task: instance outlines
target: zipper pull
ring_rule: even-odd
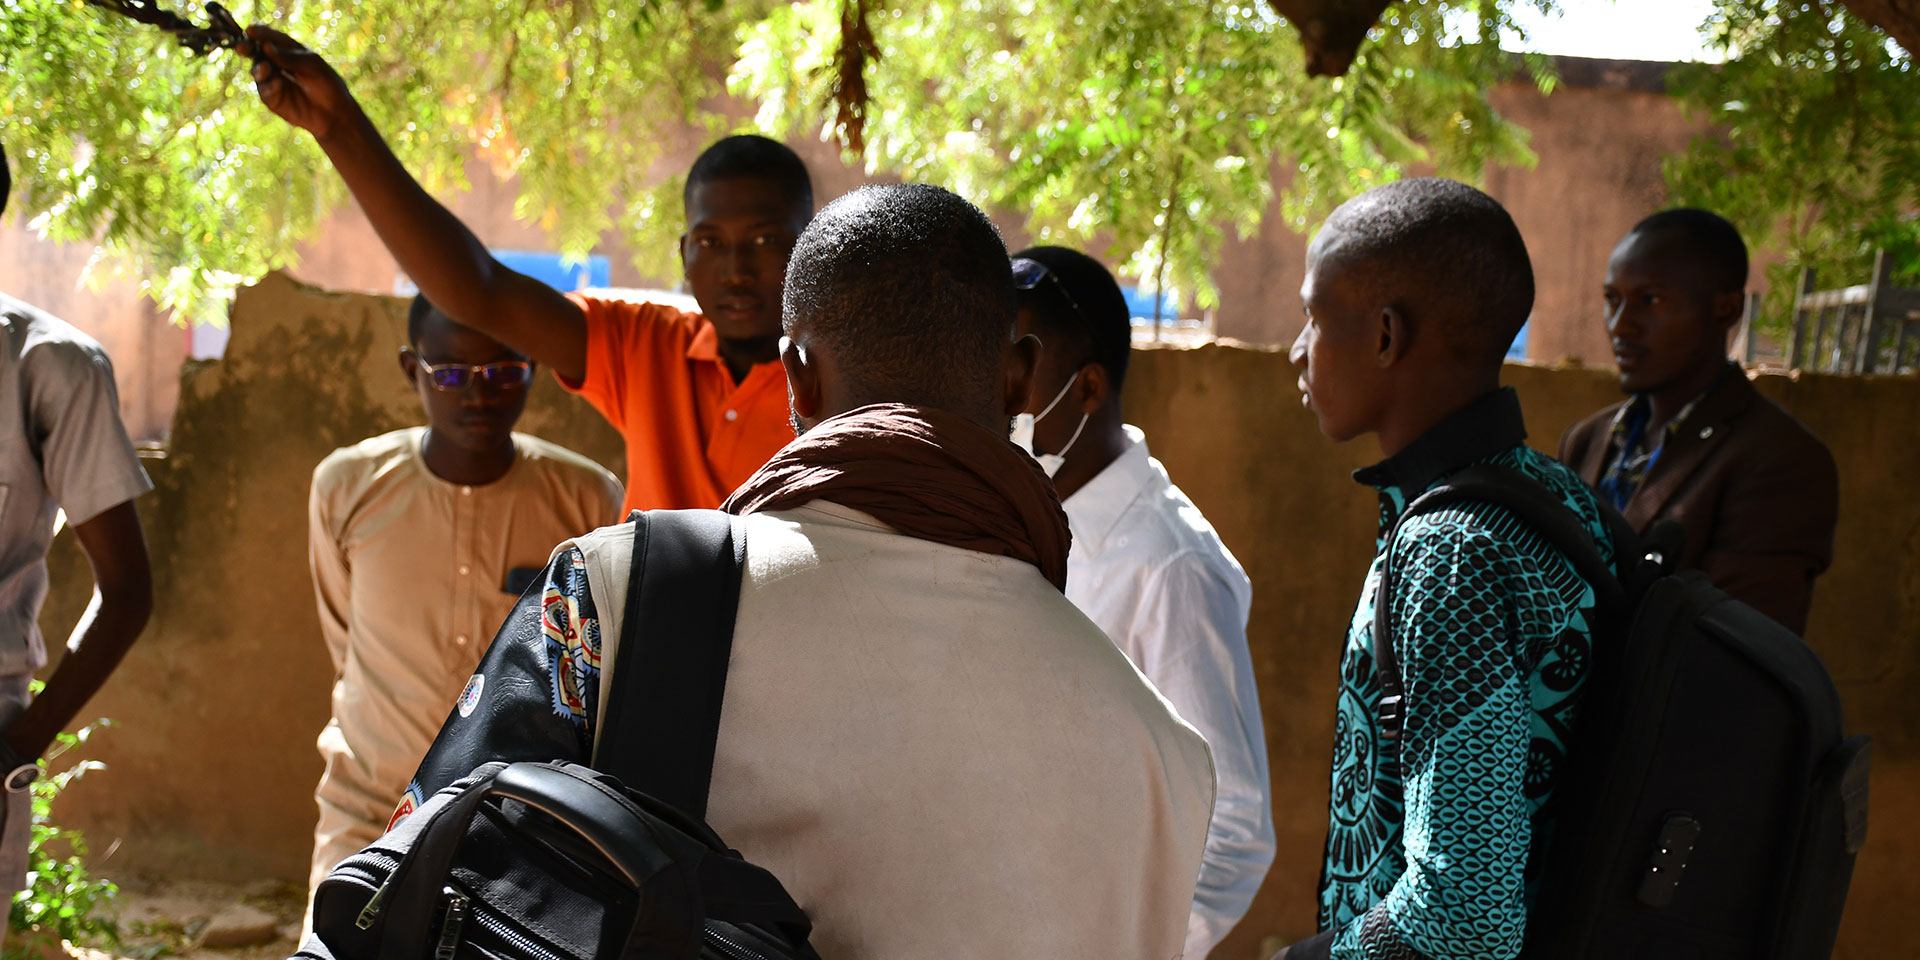
[[[373,924],[380,905],[383,899],[394,880],[394,874],[390,874],[377,889],[358,915],[356,919],[356,927],[361,930],[369,930]]]
[[[447,900],[446,910],[434,954],[435,960],[453,960],[460,940],[467,914],[469,898],[450,885],[443,888],[442,894]]]

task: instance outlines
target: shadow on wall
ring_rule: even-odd
[[[158,490],[140,503],[159,575],[154,624],[87,714],[121,721],[89,747],[110,766],[63,798],[61,815],[93,833],[95,851],[120,843],[102,869],[238,880],[304,877],[315,810],[310,795],[321,768],[313,742],[327,716],[331,672],[320,640],[305,560],[307,487],[312,466],[332,448],[421,419],[393,358],[404,337],[403,300],[328,294],[273,275],[239,297],[227,359],[186,371],[170,459],[151,463]],[[1295,938],[1310,933],[1325,814],[1338,648],[1372,549],[1375,504],[1347,475],[1375,457],[1370,441],[1334,447],[1299,405],[1284,354],[1211,346],[1137,352],[1125,396],[1131,420],[1146,429],[1155,454],[1213,521],[1256,585],[1250,637],[1272,762],[1278,859],[1248,918],[1213,956],[1254,959],[1265,937]],[[1901,478],[1920,476],[1920,449],[1910,441],[1920,379],[1766,378],[1758,385],[1830,442],[1843,480],[1839,558],[1817,593],[1810,635],[1841,687],[1851,729],[1876,735],[1875,832],[1858,866],[1838,957],[1868,958],[1907,941],[1907,906],[1920,898],[1920,877],[1902,866],[1920,860],[1920,825],[1892,814],[1920,807],[1919,680],[1913,660],[1920,593],[1920,505]],[[1552,452],[1564,427],[1618,396],[1607,371],[1513,366],[1506,377],[1522,392],[1535,445]],[[542,376],[521,427],[619,468],[621,444],[595,413]],[[68,536],[52,556],[55,591],[41,619],[49,637],[64,637],[86,603],[88,571]]]

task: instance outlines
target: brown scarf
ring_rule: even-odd
[[[931,408],[896,404],[875,404],[829,418],[781,450],[730,496],[721,509],[737,514],[786,509],[820,498],[867,513],[905,535],[970,550],[1011,557],[1037,566],[1049,581],[1064,592],[1070,536],[1066,519],[1053,485],[1036,462],[1007,439],[960,416]]]

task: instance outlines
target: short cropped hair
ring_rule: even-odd
[[[407,330],[408,344],[417,346],[426,334],[428,323],[437,315],[441,323],[452,323],[450,319],[427,300],[423,294],[416,294],[409,304]]]
[[[1031,259],[1043,265],[1060,283],[1044,280],[1031,289],[1018,291],[1019,305],[1030,310],[1036,322],[1047,330],[1086,344],[1094,361],[1104,368],[1116,392],[1123,384],[1132,348],[1132,314],[1121,288],[1111,273],[1097,260],[1079,251],[1057,246],[1035,246],[1014,254],[1014,259]]]
[[[1508,212],[1488,195],[1466,184],[1443,178],[1413,178],[1386,184],[1347,201],[1329,217],[1309,256],[1334,258],[1363,268],[1369,285],[1386,293],[1390,301],[1421,318],[1439,321],[1444,339],[1458,357],[1475,362],[1499,360],[1530,316],[1535,296],[1534,276],[1524,240]]]
[[[1011,340],[1018,311],[1008,256],[997,228],[981,210],[949,191],[926,184],[868,185],[833,201],[816,216],[798,239],[789,263],[783,295],[783,323],[788,336],[820,338],[832,350],[846,376],[863,389],[912,402],[969,401],[991,396],[999,381],[1003,349]]]
[[[683,191],[683,204],[690,203],[695,188],[709,181],[738,178],[766,181],[779,187],[800,207],[811,213],[814,201],[810,174],[805,164],[795,152],[780,142],[758,135],[733,135],[722,139],[711,145],[697,158],[688,174]]]
[[[1737,228],[1722,216],[1701,208],[1674,208],[1652,214],[1637,224],[1628,234],[1652,237],[1673,234],[1684,238],[1688,251],[1706,271],[1718,292],[1743,292],[1747,285],[1750,264],[1748,250]]]

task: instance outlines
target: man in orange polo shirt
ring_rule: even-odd
[[[397,261],[429,300],[457,323],[473,328],[552,368],[564,386],[584,396],[622,433],[627,447],[626,508],[713,508],[794,436],[778,354],[784,275],[790,251],[814,211],[810,178],[802,161],[785,146],[760,136],[728,136],[702,154],[688,175],[684,199],[687,228],[680,246],[687,282],[703,313],[691,314],[670,307],[564,295],[499,263],[464,224],[425,192],[399,163],[331,66],[283,34],[258,26],[249,29],[258,94],[274,113],[312,133]]]

